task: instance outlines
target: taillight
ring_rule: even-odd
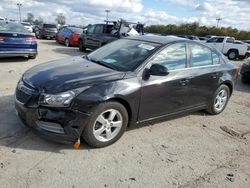
[[[32,37],[28,37],[24,38],[25,41],[30,42],[35,41],[35,37],[33,35]]]
[[[0,36],[0,41],[2,41],[7,37]]]

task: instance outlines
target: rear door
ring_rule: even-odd
[[[203,105],[207,104],[207,102],[210,102],[211,98],[213,95],[218,86],[220,75],[221,77],[222,73],[219,68],[220,66],[220,61],[219,56],[216,52],[205,46],[195,43],[189,43],[190,54],[191,68],[189,68],[189,69],[191,76],[190,83],[190,88],[192,95],[192,100],[188,100],[187,102],[196,106]]]
[[[95,32],[96,25],[92,25],[90,26],[89,26],[86,32],[85,40],[84,41],[84,45],[88,48],[94,49],[95,46],[94,45],[93,39],[94,35],[94,30]]]
[[[220,51],[223,52],[224,44],[224,37],[214,37],[210,39],[206,42],[210,45],[210,46],[215,48]]]

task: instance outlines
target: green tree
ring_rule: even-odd
[[[166,25],[153,25],[145,27],[145,32],[147,32],[165,35],[195,35],[199,36],[214,35],[219,35],[235,37],[237,39],[241,40],[245,40],[250,39],[250,32],[246,31],[240,31],[234,28],[230,27],[223,27],[219,28],[212,26],[214,27],[201,26],[197,23],[194,23],[190,24],[186,24],[176,25],[172,24]]]
[[[31,13],[27,13],[27,22],[33,23],[34,19],[34,15]]]
[[[61,25],[65,25],[66,21],[66,17],[61,13],[57,15],[56,22]]]

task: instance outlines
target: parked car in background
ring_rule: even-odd
[[[242,82],[247,83],[247,82],[250,83],[250,61],[249,61],[245,63],[244,63],[241,68],[241,76]]]
[[[67,26],[66,27],[62,27],[58,32],[56,35],[56,40],[58,43],[65,44],[65,46],[69,47],[70,46],[78,46],[78,40],[79,36],[83,31],[83,29],[82,28]]]
[[[29,32],[27,30],[22,24],[11,22],[7,22],[4,21],[0,22],[0,57],[19,56],[27,56],[31,59],[35,59],[37,55],[37,44],[35,36]]]
[[[57,31],[57,26],[56,24],[52,24],[42,23],[44,24],[40,24],[36,30],[36,32],[35,33],[37,38],[43,38],[41,39],[48,38],[55,38],[56,34],[58,30]]]
[[[209,39],[207,37],[198,37],[201,42],[205,42]]]
[[[207,39],[207,44],[208,44],[222,52],[225,55],[231,60],[234,60],[238,58],[243,59],[249,56],[250,52],[250,45],[243,43],[239,41],[235,41],[235,39],[231,37],[221,36],[216,36],[218,37],[213,37],[208,40]]]
[[[220,52],[201,43],[175,37],[159,36],[145,36],[126,37],[105,45],[86,56],[81,56],[63,60],[52,61],[48,63],[40,64],[26,71],[18,83],[16,90],[16,111],[25,124],[47,137],[58,142],[80,143],[80,137],[93,147],[104,147],[116,142],[123,134],[127,127],[147,122],[171,117],[189,112],[206,109],[210,113],[214,115],[221,113],[225,108],[234,89],[234,85],[238,72],[237,67],[226,60]]]
[[[33,29],[31,24],[27,22],[21,22],[21,23],[31,34],[33,31]]]
[[[124,21],[120,20],[122,21],[110,21],[103,24],[99,24],[89,25],[86,30],[85,29],[81,35],[80,35],[78,40],[79,42],[79,50],[81,51],[85,51],[87,47],[88,48],[93,50],[98,48],[106,44],[125,36],[131,36],[135,35],[144,34],[143,24]]]
[[[182,38],[186,38],[186,39],[199,41],[199,37],[198,36],[190,35],[178,35],[178,37]]]

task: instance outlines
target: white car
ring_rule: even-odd
[[[27,22],[21,22],[21,23],[28,31],[32,33],[33,31],[31,24]]]
[[[207,39],[207,44],[219,50],[231,60],[234,60],[238,58],[243,59],[249,56],[250,52],[250,46],[249,44],[238,41],[236,41],[233,37],[219,36],[215,36],[217,37],[213,37],[208,40]]]

